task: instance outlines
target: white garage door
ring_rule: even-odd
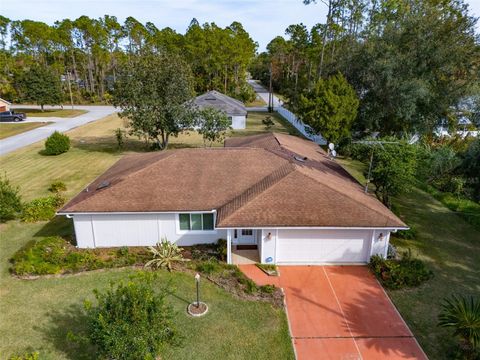
[[[370,248],[371,232],[362,230],[279,230],[277,241],[277,263],[292,264],[317,264],[340,263],[360,263],[367,262]]]

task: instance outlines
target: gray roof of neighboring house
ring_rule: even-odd
[[[214,90],[213,90],[194,98],[194,104],[201,108],[211,106],[224,111],[228,115],[232,116],[233,115],[239,116],[246,115],[247,111],[245,105],[239,101]]]

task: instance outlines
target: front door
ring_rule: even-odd
[[[237,243],[240,245],[247,245],[256,244],[255,236],[254,235],[254,231],[251,229],[235,229],[234,233],[234,237],[238,238],[237,239]]]

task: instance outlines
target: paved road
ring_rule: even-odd
[[[268,90],[254,80],[248,80],[249,84],[253,87],[254,91],[264,100],[267,105],[269,100],[269,95]],[[282,103],[280,99],[274,95],[273,96],[273,104],[274,108],[275,108],[282,105]],[[261,110],[253,110],[256,111],[263,111]],[[267,106],[264,107],[267,108]],[[250,108],[247,109],[250,110]]]
[[[79,105],[74,108],[88,111],[87,113],[71,118],[44,117],[40,120],[45,122],[52,121],[55,123],[38,128],[1,140],[0,141],[0,155],[3,155],[23,147],[42,140],[46,138],[55,131],[64,132],[100,119],[115,112],[115,108],[112,106],[81,106]],[[39,108],[35,106],[27,106],[23,105],[16,107],[25,108]],[[15,106],[11,108],[15,109]]]

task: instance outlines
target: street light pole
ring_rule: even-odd
[[[272,80],[272,61],[270,64],[270,71],[269,88],[269,99],[268,108],[268,112],[271,113],[273,112],[273,97]]]

